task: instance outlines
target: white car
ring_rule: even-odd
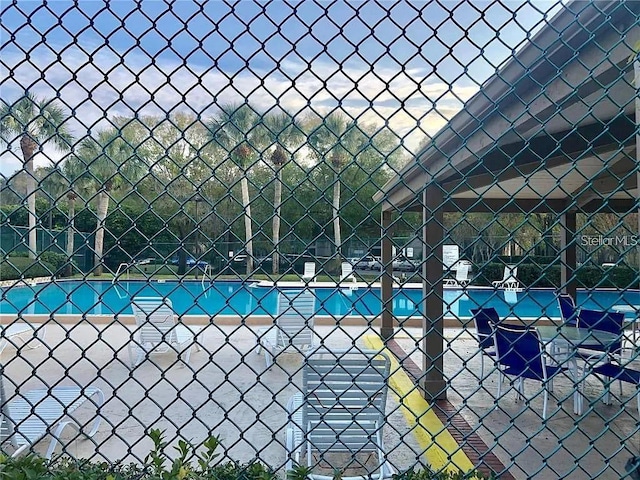
[[[381,270],[381,264],[379,260],[372,256],[366,256],[356,260],[355,262],[351,262],[354,268],[354,269],[365,270]]]

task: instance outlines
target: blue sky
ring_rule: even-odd
[[[106,117],[157,114],[180,110],[208,117],[216,112],[216,105],[246,99],[263,111],[278,105],[297,115],[313,110],[323,115],[337,107],[362,122],[389,125],[412,151],[426,134],[434,134],[539,25],[558,8],[555,2],[393,2],[256,2],[244,1],[235,3],[178,1],[173,3],[147,0],[139,8],[131,1],[82,1],[77,6],[67,1],[0,3],[0,94],[5,101],[13,101],[27,89],[43,97],[58,97],[73,115],[72,130],[78,139],[106,125]],[[20,167],[20,159],[10,152],[1,157],[0,173],[6,176]],[[47,147],[36,161],[37,166],[59,160],[62,155]]]

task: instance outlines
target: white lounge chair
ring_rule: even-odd
[[[503,274],[502,280],[493,281],[492,284],[495,288],[502,288],[506,290],[517,290],[521,287],[517,278],[518,267],[513,265],[506,265]]]
[[[304,272],[302,278],[303,281],[308,281],[306,282],[314,281],[316,276],[316,266],[315,262],[305,262],[304,267]]]
[[[152,353],[164,353],[172,350],[181,356],[185,364],[189,364],[192,347],[196,343],[196,349],[200,351],[200,345],[194,340],[202,328],[196,327],[189,327],[175,321],[174,313],[170,299],[158,297],[137,297],[132,299],[132,307],[135,317],[137,327],[128,346],[129,354],[132,368],[141,363],[145,356]]]
[[[62,431],[68,426],[72,427],[80,433],[82,425],[78,422],[73,414],[82,405],[89,400],[96,408],[96,414],[91,417],[94,423],[88,432],[82,431],[88,437],[92,437],[97,432],[101,422],[101,418],[98,411],[104,402],[104,394],[98,387],[57,386],[51,389],[36,389],[21,393],[17,393],[11,397],[6,396],[1,373],[0,375],[0,400],[2,406],[0,424],[0,442],[10,442],[14,449],[13,458],[28,449],[32,449],[35,444],[49,434],[52,437],[45,455],[47,459],[51,458],[57,445],[61,440]]]
[[[449,278],[444,280],[443,286],[456,287],[464,287],[468,285],[470,280],[469,275],[470,265],[467,263],[458,263],[456,271],[455,279]]]
[[[274,325],[267,329],[258,330],[257,349],[259,355],[264,348],[267,369],[273,365],[277,353],[293,346],[298,352],[305,352],[315,346],[314,318],[316,313],[316,297],[311,291],[286,290],[278,293],[278,309]]]
[[[9,345],[17,346],[17,341],[21,341],[23,345],[27,345],[30,339],[36,338],[42,342],[46,334],[46,326],[42,324],[18,321],[7,325],[0,325],[0,354]],[[29,348],[37,348],[40,344],[33,346],[29,344]]]
[[[356,278],[354,274],[353,273],[353,266],[351,263],[347,262],[342,262],[341,267],[341,274],[339,282],[341,283],[346,280],[351,280],[352,282],[356,282]]]
[[[396,472],[386,459],[383,441],[383,430],[386,420],[385,413],[390,362],[386,355],[378,352],[353,349],[349,351],[331,351],[321,348],[307,354],[303,368],[301,393],[296,394],[288,401],[287,410],[289,421],[286,431],[287,471],[302,462],[312,469],[317,469],[319,463],[328,464],[328,475],[309,473],[308,478],[319,480],[329,480],[336,478],[335,473],[343,480],[356,479],[380,479],[390,477]],[[349,465],[334,465],[329,453],[345,453]],[[362,475],[348,476],[341,475],[346,468],[363,470]],[[377,454],[377,466],[364,465],[371,454]],[[360,454],[367,455],[363,460]],[[317,460],[313,457],[317,451]]]

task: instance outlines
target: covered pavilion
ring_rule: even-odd
[[[639,138],[636,121],[640,105],[637,90],[640,80],[634,52],[640,39],[640,2],[590,2],[574,1],[569,3],[498,70],[415,158],[373,198],[382,204],[382,260],[386,268],[382,281],[381,335],[388,340],[393,336],[395,324],[392,309],[392,246],[394,215],[416,210],[423,214],[423,373],[421,387],[427,399],[447,398],[443,364],[443,272],[444,212],[475,213],[554,213],[561,228],[561,284],[563,290],[576,296],[576,214],[615,213],[621,216],[638,210],[638,178],[640,174],[636,145]]]

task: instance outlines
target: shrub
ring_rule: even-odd
[[[167,445],[160,430],[152,429],[149,434],[154,446],[142,465],[130,464],[126,465],[62,458],[49,462],[33,454],[10,459],[5,455],[0,455],[0,477],[15,480],[28,480],[32,479],[47,480],[227,480],[280,480],[272,469],[257,461],[242,464],[234,461],[220,462],[216,460],[219,455],[215,452],[219,445],[218,437],[212,437],[203,443],[204,453],[197,453],[195,447],[187,442],[180,440],[175,448],[179,455],[172,460],[165,452]],[[447,480],[478,479],[487,478],[475,472],[466,473],[446,472],[436,473],[428,469],[417,471],[411,469],[395,476],[396,480]],[[305,480],[309,472],[309,468],[300,466],[288,473],[288,480]],[[335,478],[340,479],[340,472],[337,472]],[[188,459],[195,458],[195,463]]]
[[[604,268],[597,266],[582,266],[577,270],[578,286],[586,288],[595,288],[599,287],[618,288],[622,289],[629,288],[638,288],[638,274],[631,268],[623,266],[617,266],[608,268]]]
[[[618,288],[623,289],[638,288],[640,278],[634,269],[623,266],[604,268],[597,266],[582,266],[577,268],[576,275],[579,288]],[[517,278],[524,287],[542,287],[559,288],[561,284],[561,265],[553,265],[527,262],[519,264]],[[491,281],[502,279],[505,265],[501,263],[491,263],[483,266],[481,270],[474,279],[474,285],[491,285]]]
[[[559,266],[555,265],[539,265],[528,263],[526,264],[518,265],[518,279],[522,285],[530,287],[546,287],[559,288],[561,281],[561,271]]]
[[[56,268],[47,262],[41,260],[39,261],[34,261],[25,257],[16,257],[12,256],[2,260],[0,263],[0,280],[13,280],[23,278],[48,277],[56,272]]]
[[[67,264],[68,257],[64,254],[47,251],[41,254],[39,258],[46,263],[53,266],[54,269],[53,272],[56,276],[63,275],[64,270]]]

